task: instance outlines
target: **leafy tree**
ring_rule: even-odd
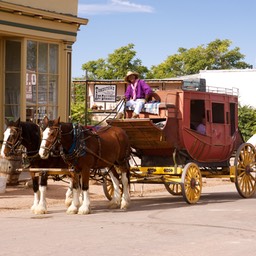
[[[174,77],[186,75],[195,74],[202,70],[207,69],[211,70],[228,69],[239,69],[250,68],[250,65],[242,61],[244,58],[246,56],[240,53],[240,48],[236,47],[233,49],[229,49],[232,42],[229,40],[223,40],[217,39],[214,41],[209,43],[207,46],[201,45],[195,48],[185,49],[187,48],[179,48],[178,53],[170,56],[163,62],[156,66],[153,66],[147,76],[147,78],[161,78]]]
[[[136,57],[136,52],[134,49],[134,44],[128,44],[128,45],[115,50],[112,54],[109,54],[107,59],[103,59],[101,58],[97,60],[90,61],[82,65],[82,70],[86,70],[89,79],[123,79],[128,70],[136,71],[141,74],[139,75],[143,78],[148,71],[147,67],[143,66],[141,60]]]
[[[238,126],[243,137],[246,142],[252,135],[256,133],[256,109],[250,106],[245,105],[243,106],[239,106],[238,113]]]
[[[82,123],[86,124],[84,123],[90,124],[91,122],[91,112],[92,111],[88,110],[85,116],[85,102],[86,88],[86,84],[84,83],[75,83],[75,81],[72,85],[71,98],[71,116],[72,122]],[[87,115],[87,122],[85,122],[85,118]]]

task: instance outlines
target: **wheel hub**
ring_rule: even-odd
[[[193,190],[195,188],[197,183],[196,184],[196,179],[194,178],[192,178],[190,182],[190,186]]]
[[[249,166],[251,165],[247,165],[245,168],[245,172],[247,175],[251,173],[253,171],[251,167]]]

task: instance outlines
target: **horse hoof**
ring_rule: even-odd
[[[38,210],[37,208],[35,211],[34,209],[34,214],[38,215],[42,214],[46,214],[47,212],[47,210],[45,209],[40,209]]]
[[[122,210],[127,210],[128,209],[128,205],[123,205],[119,208]]]
[[[109,209],[117,209],[121,206],[119,204],[115,203],[110,203],[109,205]]]
[[[36,208],[36,206],[34,204],[30,209],[33,214]]]
[[[76,206],[75,208],[72,204],[67,210],[66,213],[69,214],[77,214],[78,212],[78,210]]]
[[[121,203],[121,205],[120,209],[125,210],[127,210],[129,206],[129,203],[124,201],[124,202]]]
[[[86,215],[91,213],[91,210],[90,209],[87,209],[83,210],[79,210],[78,214],[81,215]]]
[[[77,214],[78,211],[76,210],[71,210],[73,211],[67,210],[66,213],[70,215]]]

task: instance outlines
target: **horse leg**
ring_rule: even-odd
[[[37,176],[34,175],[36,174],[31,174],[32,182],[33,189],[34,193],[34,200],[33,204],[31,208],[31,210],[33,213],[39,203],[39,177]]]
[[[119,208],[123,209],[127,209],[129,205],[130,201],[129,186],[129,181],[127,175],[129,174],[126,172],[122,171],[121,177],[123,190],[121,203],[121,207]]]
[[[87,170],[82,170],[82,203],[79,209],[79,210],[78,214],[83,214],[83,215],[92,213],[91,212],[90,202],[89,189],[89,183],[90,171],[89,169]]]
[[[111,178],[114,190],[114,192],[111,200],[109,204],[109,208],[113,209],[118,208],[120,207],[121,201],[121,197],[119,183],[119,179],[118,174],[116,170],[112,168],[112,169],[109,173],[109,174]]]
[[[77,214],[79,206],[80,206],[79,195],[80,197],[80,185],[79,174],[75,172],[73,173],[72,174],[72,178],[71,176],[72,181],[71,182],[73,186],[72,187],[72,193],[73,195],[71,204],[68,208],[66,212],[68,213],[66,214]]]
[[[48,174],[46,173],[42,173],[42,175],[40,177],[40,183],[39,188],[40,194],[40,198],[39,202],[37,206],[34,210],[34,213],[37,214],[45,214],[47,213],[46,196],[47,182],[48,178]]]
[[[70,177],[69,186],[66,192],[65,204],[68,208],[71,204],[72,202],[72,198],[73,190],[72,192],[73,188],[73,183],[71,178]]]

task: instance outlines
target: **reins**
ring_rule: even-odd
[[[118,108],[120,106],[122,106],[122,104],[125,104],[125,100],[124,99],[120,100],[120,101],[113,110],[112,112],[111,112],[104,118],[99,122],[92,127],[95,127],[99,125],[109,118]],[[114,117],[114,118],[116,117],[118,113],[116,111],[116,113]]]

